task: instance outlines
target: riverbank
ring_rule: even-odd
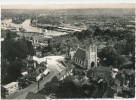
[[[20,18],[15,18],[17,19],[13,18],[12,21],[13,23],[18,24],[22,24],[25,20],[26,19]]]
[[[38,27],[34,27],[30,25],[30,19],[26,19],[22,24],[18,24],[12,23],[12,19],[5,19],[0,22],[4,23],[7,27],[8,26],[10,25],[18,28],[21,27],[25,30],[27,31],[25,32],[31,32],[44,33],[44,35],[45,35],[49,36],[47,35],[54,36],[58,36],[68,34],[67,32],[61,32],[54,30],[48,30],[45,32],[43,32],[43,28],[41,27],[42,28]]]

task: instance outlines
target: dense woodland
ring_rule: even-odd
[[[1,65],[2,63],[1,70],[2,70],[1,75],[2,84],[6,84],[12,82],[12,81],[16,81],[21,75],[21,69],[24,65],[23,66],[24,62],[25,58],[26,60],[27,55],[34,55],[35,53],[34,49],[33,48],[32,43],[24,38],[16,40],[15,39],[14,40],[15,36],[19,36],[17,34],[10,31],[1,31],[4,32],[7,34],[4,40],[4,41],[1,42],[1,56],[2,54]]]

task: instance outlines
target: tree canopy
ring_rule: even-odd
[[[27,40],[24,38],[16,40],[11,36],[11,32],[8,32],[4,40],[4,41],[1,42],[1,47],[2,63],[1,68],[3,73],[1,79],[2,77],[1,81],[2,79],[2,84],[6,84],[10,82],[14,81],[20,77],[21,73],[21,69],[23,66],[22,60],[25,59],[26,59],[27,55],[31,55],[33,56],[35,54],[34,49],[31,42]]]

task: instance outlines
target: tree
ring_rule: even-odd
[[[103,61],[106,65],[111,66],[118,66],[116,67],[121,66],[126,62],[126,58],[123,56],[119,55],[113,47],[109,46],[104,48],[103,48],[101,52],[98,53],[98,56],[103,59],[104,58],[105,58],[107,59]]]
[[[31,42],[28,41],[24,38],[17,40],[16,41],[11,38],[10,39],[10,35],[7,35],[6,39],[3,41],[2,42],[1,46],[2,45],[1,49],[2,47],[2,66],[1,64],[2,74],[3,72],[1,79],[3,84],[6,84],[10,82],[15,81],[19,76],[20,78],[21,73],[21,69],[23,66],[22,60],[26,58],[28,54],[29,55],[34,55],[34,53],[35,53]]]
[[[2,85],[1,88],[1,96],[3,100],[6,96],[7,92],[7,91]]]
[[[134,64],[135,60],[135,53],[133,53],[132,56],[131,60]]]
[[[121,54],[125,54],[126,42],[126,40],[121,40],[117,42],[114,46],[115,50],[116,48],[117,53],[123,55]]]
[[[126,45],[126,49],[124,50],[126,50],[126,54],[132,53],[131,54],[135,52],[135,36],[133,35],[129,35],[127,39]]]
[[[41,91],[38,92],[45,95],[49,95],[55,93],[56,93],[58,87],[60,82],[58,81],[50,81],[52,82],[47,82],[44,87]]]
[[[109,36],[105,35],[102,37],[105,38],[105,41],[108,41],[113,39]]]
[[[7,84],[8,83],[7,80],[7,75],[8,71],[7,73],[9,66],[8,64],[7,64],[5,59],[1,59],[1,66],[2,64],[1,69],[1,84]]]
[[[79,87],[72,82],[70,81],[66,82],[62,82],[57,89],[56,96],[59,98],[78,98],[82,95],[78,94],[81,92],[80,91]],[[65,91],[65,92],[64,93],[64,91]]]
[[[109,65],[115,66],[117,62],[117,56],[118,58],[117,54],[118,55],[115,51],[109,51],[106,56],[106,64]]]
[[[105,35],[111,36],[112,34],[111,35],[111,30],[110,29],[106,29],[104,32]]]
[[[14,60],[16,57],[23,59],[27,57],[27,51],[28,51],[26,42],[25,42],[21,39],[14,42],[11,52],[12,50],[12,54],[11,54]]]
[[[112,46],[114,44],[112,40],[113,39],[111,39],[107,41],[106,45],[108,46]]]
[[[33,56],[35,53],[33,46],[32,47],[32,42],[31,42],[27,40],[26,39],[27,49],[27,55],[29,55]]]
[[[13,60],[11,59],[12,57],[12,53],[13,45],[15,41],[12,39],[10,39],[10,36],[8,37],[5,39],[3,39],[5,40],[1,42],[1,53],[3,58],[8,60],[9,61]]]
[[[35,53],[34,49],[31,42],[27,40],[24,39],[26,38],[20,39],[16,41],[11,38],[10,39],[10,34],[9,37],[8,35],[4,41],[2,41],[2,47],[1,45],[2,51],[2,55],[4,59],[6,59],[11,62],[14,60],[15,60],[16,57],[23,59],[27,57],[27,55],[32,55],[32,57]]]
[[[93,36],[93,31],[89,29],[87,29],[86,31],[85,29],[84,38],[85,36],[90,37],[92,34]]]
[[[94,36],[102,36],[103,35],[103,31],[101,29],[97,28],[96,28],[94,32]]]
[[[121,55],[117,55],[117,65],[121,66],[127,61],[126,57]]]
[[[8,31],[6,35],[5,40],[10,40],[11,38],[11,34],[9,30]]]
[[[113,47],[109,46],[108,46],[104,48],[98,53],[98,56],[101,58],[105,58],[109,52],[116,52],[116,51]]]
[[[16,60],[12,62],[8,69],[8,73],[9,79],[10,82],[15,81],[21,76],[21,69],[23,66],[23,64],[21,60],[17,59]]]

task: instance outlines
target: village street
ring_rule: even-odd
[[[38,58],[34,56],[33,59],[39,63],[46,60],[47,58],[47,69],[50,70],[50,73],[47,77],[43,78],[45,79],[40,81],[40,87],[39,85],[40,89],[44,88],[44,85],[47,83],[45,82],[49,82],[53,77],[64,69],[64,66],[60,66],[62,65],[57,61],[59,60],[63,60],[63,57],[61,56],[50,56],[46,58],[47,57],[42,58]],[[38,90],[38,82],[35,82],[29,86],[28,87],[18,91],[8,96],[6,99],[25,99],[26,96],[29,91],[34,92],[36,93]]]

